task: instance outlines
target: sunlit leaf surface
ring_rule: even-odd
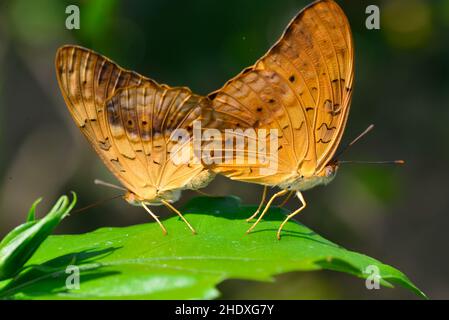
[[[103,228],[93,232],[80,235],[61,235],[49,237],[27,264],[30,268],[13,281],[0,283],[0,296],[4,298],[63,299],[171,299],[214,298],[220,295],[214,286],[227,279],[245,279],[268,281],[276,274],[292,271],[306,271],[326,269],[348,273],[363,278],[369,276],[363,272],[370,265],[378,266],[383,286],[398,284],[420,295],[425,296],[403,273],[370,257],[347,250],[325,239],[303,225],[293,222],[286,224],[281,241],[276,240],[276,230],[283,218],[284,210],[273,208],[253,233],[244,236],[248,226],[244,219],[252,213],[255,208],[241,206],[239,200],[231,197],[221,198],[200,197],[192,200],[183,210],[187,219],[195,226],[199,234],[193,235],[179,218],[173,217],[163,221],[169,232],[165,237],[156,222],[122,228]],[[80,267],[80,289],[66,287],[67,274],[66,269],[69,264]]]

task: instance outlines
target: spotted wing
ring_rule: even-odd
[[[343,11],[333,0],[324,0],[315,2],[301,11],[291,22],[280,39],[257,63],[226,83],[224,87],[210,95],[222,127],[258,128],[275,129],[279,131],[279,167],[276,174],[267,176],[260,175],[256,167],[235,164],[218,166],[214,169],[236,179],[272,184],[283,179],[293,172],[299,172],[303,175],[310,176],[322,169],[334,154],[341,138],[348,115],[353,83],[353,45],[349,23]]]

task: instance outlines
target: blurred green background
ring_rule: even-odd
[[[277,1],[243,0],[214,1],[208,0],[181,0],[121,1],[105,0],[73,1],[49,0],[2,0],[0,4],[0,237],[23,220],[30,205],[37,197],[44,196],[44,202],[39,208],[41,215],[59,195],[73,189],[79,194],[80,207],[117,194],[112,190],[94,185],[93,179],[114,180],[82,136],[70,117],[57,86],[54,67],[54,56],[57,48],[64,44],[79,44],[104,54],[123,66],[167,84],[188,86],[196,93],[205,94],[216,89],[263,54],[279,36],[292,17],[310,1],[290,0]],[[447,230],[449,226],[449,125],[449,1],[402,0],[368,1],[340,0],[341,4],[348,16],[354,34],[356,54],[356,80],[351,112],[343,141],[347,141],[373,122],[377,129],[344,155],[346,159],[359,160],[405,159],[408,163],[403,167],[350,165],[342,166],[333,184],[304,193],[309,206],[299,219],[323,236],[350,249],[366,253],[402,270],[431,298],[449,298],[449,262]],[[224,298],[326,298],[378,299],[383,298],[413,298],[412,294],[400,289],[367,290],[362,280],[358,281],[349,276],[330,272],[284,274],[273,284],[231,280],[220,285]],[[151,221],[145,212],[120,200],[112,200],[99,207],[72,215],[58,229],[58,233],[80,233],[104,226],[121,226]],[[216,195],[237,194],[246,203],[258,203],[263,187],[217,178],[205,191]],[[81,11],[81,30],[65,29],[65,7],[70,4],[78,4]],[[365,8],[371,4],[379,5],[381,14],[381,30],[367,30]],[[196,194],[186,191],[178,206]],[[299,203],[292,199],[286,206],[294,210]],[[167,211],[159,206],[158,213],[164,215]]]

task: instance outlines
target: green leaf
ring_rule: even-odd
[[[35,213],[37,205],[42,201],[42,198],[40,198],[36,200],[32,205],[27,216],[27,222],[32,222],[36,220],[36,216]]]
[[[255,208],[242,206],[237,198],[230,197],[220,198],[194,198],[182,211],[199,233],[194,236],[177,216],[162,221],[168,230],[168,235],[164,236],[156,222],[122,228],[104,228],[81,235],[64,235],[52,236],[47,239],[27,264],[30,267],[13,280],[3,284],[0,297],[12,299],[106,299],[211,299],[220,295],[215,286],[226,279],[247,279],[272,282],[274,275],[291,271],[308,271],[326,269],[348,273],[361,278],[369,276],[364,271],[369,266],[374,265],[380,270],[381,284],[391,287],[397,283],[421,296],[426,297],[403,273],[370,257],[347,250],[325,239],[306,227],[293,221],[286,224],[281,241],[276,239],[275,232],[287,211],[273,207],[253,233],[244,235],[249,225],[244,219],[250,215]],[[80,271],[80,287],[71,289],[66,286],[67,277],[72,274],[65,269],[70,265],[78,266]]]
[[[0,280],[11,278],[21,271],[21,269],[42,243],[53,231],[63,218],[67,216],[76,202],[76,194],[73,193],[73,200],[71,203],[67,196],[61,196],[49,213],[43,218],[39,220],[35,220],[35,209],[40,200],[35,201],[29,211],[28,215],[27,222],[17,227],[10,232],[5,237],[0,243]]]

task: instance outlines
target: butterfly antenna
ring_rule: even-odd
[[[374,124],[371,124],[361,133],[354,139],[348,144],[339,152],[334,156],[334,161],[335,161],[351,147],[355,144],[362,138],[367,134],[374,128]],[[339,161],[337,161],[340,163],[343,163]]]
[[[405,164],[405,161],[403,160],[382,161],[355,161],[348,160],[344,161],[340,161],[337,163],[342,164],[376,164],[397,165],[401,165]]]
[[[89,205],[73,211],[70,213],[78,213],[82,211],[84,211],[91,208],[98,206],[104,203],[118,198],[123,197],[123,194],[120,194],[115,196],[106,198],[98,201]]]
[[[126,191],[128,190],[120,186],[113,184],[97,179],[95,179],[93,184],[100,185],[116,189],[124,191]]]

